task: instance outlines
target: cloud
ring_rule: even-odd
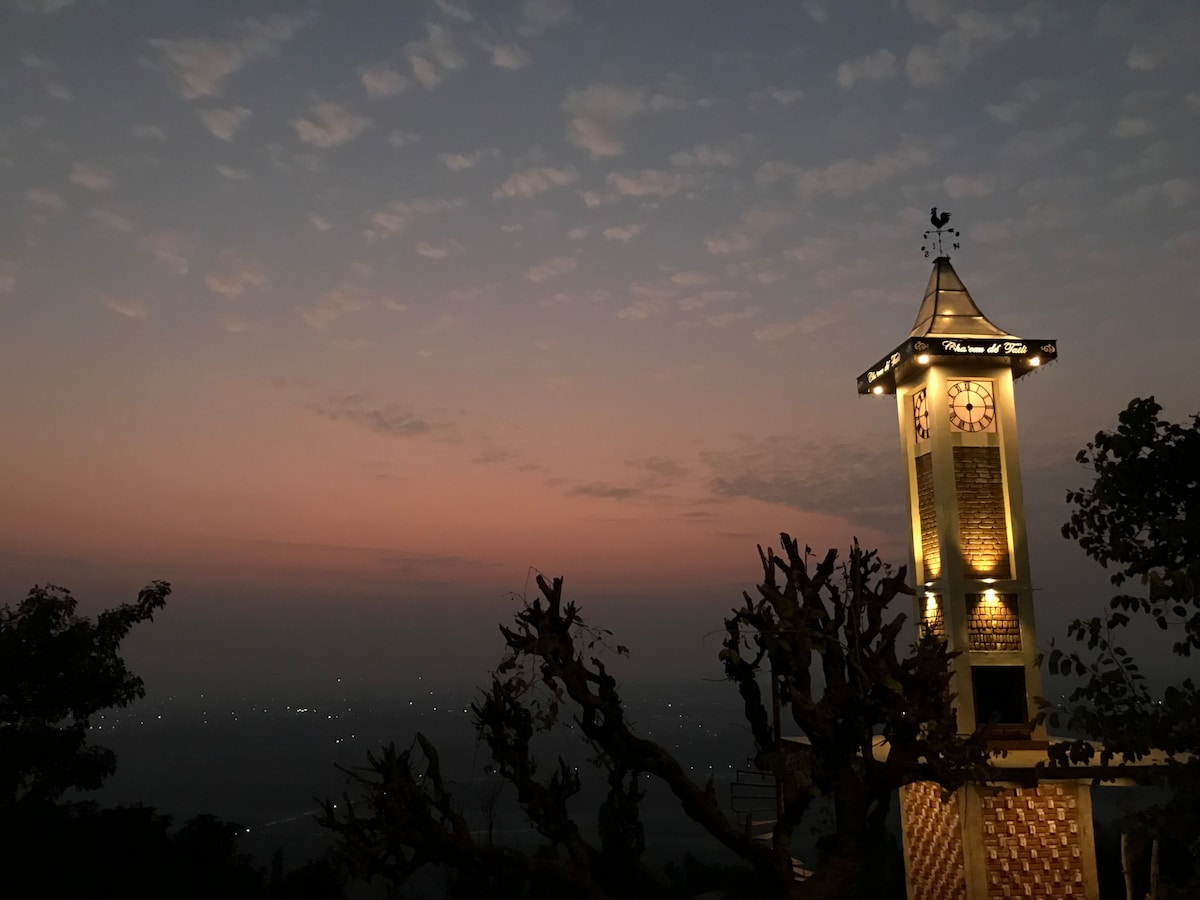
[[[936,40],[913,47],[905,60],[905,69],[911,84],[917,87],[941,86],[985,57],[987,53],[1020,33],[1033,37],[1040,33],[1044,11],[1040,3],[1032,2],[1012,12],[996,14],[970,9],[947,14],[945,4],[909,4],[910,11],[917,7],[923,10],[914,16],[939,25],[948,25]]]
[[[566,21],[572,10],[572,0],[523,0],[522,7],[523,20],[517,32],[526,37],[536,37]]]
[[[1158,182],[1145,184],[1132,191],[1118,197],[1111,204],[1113,210],[1122,213],[1136,212],[1157,207],[1166,207],[1176,209],[1186,206],[1198,196],[1197,184],[1194,180],[1182,178],[1173,178]]]
[[[45,88],[47,96],[55,100],[66,102],[74,100],[74,94],[68,86],[58,83],[47,83]]]
[[[370,216],[370,227],[363,232],[369,240],[388,238],[404,232],[420,217],[452,211],[464,207],[466,202],[460,198],[417,198],[409,200],[398,200],[390,203]]]
[[[547,260],[537,265],[531,267],[526,271],[525,276],[528,280],[539,283],[573,271],[577,266],[577,262],[573,257],[559,256]]]
[[[836,78],[839,86],[844,89],[849,89],[862,82],[875,82],[889,80],[895,75],[897,58],[890,50],[880,49],[869,55],[844,61],[837,67]]]
[[[375,406],[365,394],[350,394],[333,398],[327,402],[313,406],[315,412],[333,421],[348,421],[383,435],[405,438],[422,436],[429,433],[435,426],[424,418],[396,404],[390,403]]]
[[[135,139],[142,140],[148,140],[165,141],[167,137],[165,130],[157,125],[146,123],[135,123],[130,130],[131,134]]]
[[[371,125],[371,120],[365,117],[354,115],[337,104],[329,101],[317,101],[311,108],[309,114],[310,118],[293,120],[293,125],[300,140],[305,143],[324,149],[340,145],[353,140]]]
[[[220,253],[217,262],[219,267],[206,276],[205,282],[209,290],[231,300],[239,299],[249,290],[261,288],[267,285],[267,279],[260,267],[246,259],[236,251],[225,250]]]
[[[585,226],[578,226],[571,229],[567,232],[567,237],[572,240],[581,240],[589,235],[590,229]]]
[[[404,46],[404,53],[412,69],[413,75],[427,90],[431,90],[439,84],[452,72],[465,68],[467,60],[456,48],[451,32],[443,26],[433,23],[428,23],[426,37],[422,40],[410,42]]]
[[[221,164],[217,164],[216,170],[222,177],[232,181],[242,181],[251,179],[250,173],[246,170]]]
[[[447,170],[455,172],[476,168],[484,157],[495,157],[499,155],[499,151],[495,148],[489,148],[485,150],[478,150],[468,154],[456,153],[441,153],[437,156]]]
[[[954,174],[946,177],[943,182],[943,187],[948,197],[955,199],[974,197],[983,197],[992,194],[995,188],[995,177],[988,175],[980,175],[970,176]]]
[[[58,13],[74,5],[74,0],[18,0],[16,6],[19,11],[32,14],[50,15]]]
[[[533,167],[514,173],[492,193],[494,199],[517,197],[528,198],[554,189],[571,185],[578,181],[579,175],[574,167],[559,168],[547,167]]]
[[[199,114],[202,122],[209,132],[219,139],[227,142],[231,141],[236,131],[252,117],[252,112],[247,108],[238,106],[226,109],[217,108],[200,110]]]
[[[460,255],[464,249],[462,244],[452,238],[438,242],[422,241],[417,243],[414,249],[420,255],[427,258],[440,260],[452,256]]]
[[[194,249],[191,239],[180,233],[172,231],[147,233],[138,238],[137,247],[140,251],[149,255],[160,266],[178,275],[188,274],[189,268],[189,258]]]
[[[0,293],[11,293],[16,290],[17,282],[18,265],[14,261],[5,259],[0,259]]]
[[[777,86],[771,86],[763,90],[752,92],[747,99],[749,104],[755,107],[772,106],[776,105],[785,107],[789,107],[805,97],[802,90]]]
[[[225,80],[252,61],[273,56],[288,42],[317,19],[315,11],[310,10],[297,14],[277,14],[261,18],[247,18],[231,25],[228,38],[217,40],[202,38],[152,39],[149,44],[160,53],[165,67],[177,82],[181,95],[188,100],[219,94]]]
[[[567,141],[586,151],[593,159],[610,158],[624,153],[624,145],[616,133],[633,117],[648,110],[647,94],[644,89],[603,81],[593,81],[583,88],[569,91],[561,106],[567,114]]]
[[[668,197],[692,186],[696,180],[692,176],[664,170],[644,170],[636,175],[626,175],[614,172],[609,173],[606,181],[609,187],[621,195],[638,197],[651,196]]]
[[[483,47],[490,53],[492,65],[507,70],[516,70],[528,66],[532,60],[528,53],[522,48],[515,44],[490,44],[486,42],[481,42]]]
[[[829,258],[835,250],[837,245],[830,239],[819,237],[805,239],[802,243],[785,251],[785,256],[802,264],[821,262]]]
[[[306,219],[316,232],[325,232],[329,230],[333,227],[332,223],[325,217],[315,212],[311,212],[307,214]]]
[[[674,165],[685,168],[702,168],[725,167],[734,165],[737,159],[733,150],[728,147],[713,147],[707,144],[697,144],[692,149],[676,152],[670,156],[670,162]]]
[[[711,473],[710,488],[721,497],[742,497],[845,518],[865,519],[874,527],[885,531],[900,524],[904,506],[897,460],[891,447],[878,447],[832,441],[808,442],[796,435],[780,434],[743,441],[736,449],[702,451],[699,459]]]
[[[374,100],[393,96],[402,93],[412,84],[410,79],[394,69],[387,62],[379,62],[360,67],[359,72],[360,80],[367,92],[369,98]]]
[[[460,320],[456,315],[450,312],[443,312],[438,316],[420,329],[420,335],[427,337],[446,332],[451,330],[459,324]]]
[[[866,190],[913,169],[929,165],[935,161],[935,156],[927,147],[910,140],[906,140],[894,152],[878,154],[869,161],[850,159],[839,160],[820,169],[801,169],[796,172],[794,184],[797,196],[804,202],[823,195],[848,196]]]
[[[102,303],[110,310],[126,318],[139,319],[147,318],[150,312],[148,304],[144,299],[136,298],[117,299],[106,294],[101,296]]]
[[[629,224],[622,226],[615,226],[604,229],[602,233],[606,240],[613,241],[627,242],[641,232],[643,226],[636,224]]]
[[[774,207],[758,205],[745,210],[740,216],[738,223],[726,232],[707,237],[704,242],[707,252],[714,255],[727,255],[745,252],[753,248],[762,239],[771,233],[793,222],[795,217],[788,211]]]
[[[47,209],[60,210],[65,207],[65,202],[61,196],[55,192],[46,189],[38,188],[33,188],[26,191],[25,198],[29,203]]]
[[[1121,116],[1112,128],[1111,133],[1118,138],[1132,138],[1141,137],[1151,133],[1155,130],[1154,123],[1150,120],[1145,118],[1128,116]]]
[[[307,325],[317,330],[323,330],[342,317],[364,310],[368,305],[361,289],[352,284],[341,284],[321,295],[311,307],[300,312]]]
[[[602,481],[598,481],[572,488],[569,493],[573,496],[582,496],[605,499],[625,500],[634,498],[644,493],[643,489],[630,486],[618,486]]]
[[[752,334],[758,342],[772,342],[796,335],[812,334],[845,318],[845,312],[838,309],[830,308],[809,313],[796,320],[769,324],[758,329]]]
[[[460,5],[450,0],[436,0],[436,4],[440,11],[450,17],[466,23],[473,22],[475,17],[465,5]]]
[[[388,137],[388,144],[393,147],[399,148],[412,145],[420,140],[420,136],[418,134],[401,130],[393,130]]]
[[[69,178],[70,182],[91,191],[99,192],[111,190],[114,184],[112,175],[107,171],[88,163],[75,163]]]
[[[1006,124],[1014,124],[1021,115],[1042,100],[1047,92],[1051,87],[1051,83],[1043,79],[1031,79],[1018,84],[1014,89],[1010,99],[999,103],[985,105],[985,111],[996,120]]]
[[[109,231],[120,233],[128,233],[133,230],[134,224],[128,217],[112,210],[101,208],[93,208],[88,211],[87,215],[103,229]]]

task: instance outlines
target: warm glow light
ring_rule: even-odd
[[[1029,359],[1029,364],[1032,366],[1039,366],[1041,361],[1039,356],[1034,356]]]
[[[930,358],[928,354],[922,354],[917,357],[917,362],[923,365],[929,363]]]
[[[936,595],[930,592],[926,592],[925,597],[926,602],[925,607],[925,616],[926,620],[935,618],[938,612],[938,604]]]
[[[995,589],[989,588],[983,593],[983,601],[988,604],[993,605],[999,602],[999,598]]]
[[[873,388],[873,394],[879,395],[883,393],[883,387],[878,385]]]

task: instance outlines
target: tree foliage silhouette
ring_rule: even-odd
[[[137,623],[150,620],[163,607],[171,589],[169,583],[157,580],[141,590],[136,601],[101,612],[94,621],[76,614],[76,601],[69,591],[56,586],[34,587],[19,605],[0,607],[0,817],[17,806],[57,801],[69,788],[97,789],[115,769],[114,753],[89,741],[91,718],[103,709],[124,706],[145,694],[142,679],[129,672],[120,653],[120,643]]]
[[[407,751],[388,746],[350,774],[353,789],[340,810],[327,800],[318,821],[337,835],[340,853],[353,876],[380,881],[395,898],[426,868],[440,869],[465,895],[529,897],[574,895],[588,898],[668,896],[666,885],[642,859],[648,840],[639,810],[647,780],[666,786],[685,814],[746,866],[766,897],[844,898],[886,838],[884,823],[894,792],[901,785],[930,779],[950,789],[986,773],[987,754],[983,738],[958,736],[949,687],[949,655],[942,641],[928,634],[909,648],[902,615],[889,609],[898,596],[910,595],[902,569],[892,574],[873,553],[854,546],[841,566],[832,550],[819,560],[784,534],[781,555],[759,549],[764,581],[725,621],[721,659],[726,677],[736,685],[752,736],[756,765],[779,780],[781,807],[768,842],[759,839],[723,806],[712,779],[700,783],[667,748],[638,734],[602,657],[609,635],[588,626],[575,605],[562,599],[563,580],[536,579],[542,596],[525,605],[511,625],[501,627],[507,653],[472,712],[495,771],[512,785],[521,808],[543,844],[528,852],[478,839],[454,795],[434,745],[421,733]],[[536,736],[559,725],[570,725],[587,741],[604,797],[587,829],[576,818],[585,774],[562,758],[547,766],[535,750]],[[811,877],[799,886],[794,875],[793,839],[820,811],[833,817]],[[773,691],[797,736],[782,738],[769,708]]]
[[[1095,761],[1104,766],[1141,760],[1156,750],[1167,755],[1168,763],[1154,773],[1172,787],[1172,801],[1139,814],[1141,831],[1168,839],[1171,846],[1190,849],[1191,865],[1177,867],[1180,880],[1192,879],[1188,890],[1200,889],[1200,688],[1190,677],[1160,689],[1150,683],[1123,636],[1136,621],[1153,622],[1170,642],[1170,652],[1182,658],[1200,648],[1200,417],[1192,415],[1190,424],[1171,423],[1160,418],[1161,408],[1152,398],[1134,398],[1119,415],[1116,430],[1100,432],[1075,458],[1095,473],[1090,486],[1067,492],[1067,500],[1074,508],[1062,530],[1065,538],[1076,540],[1089,556],[1113,572],[1110,582],[1123,590],[1111,599],[1106,615],[1071,621],[1067,631],[1075,646],[1052,646],[1047,665],[1052,674],[1073,675],[1080,680],[1063,704],[1046,708],[1050,725],[1064,725],[1095,740],[1064,741],[1051,748],[1057,763]]]

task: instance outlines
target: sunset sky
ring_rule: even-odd
[[[854,378],[909,333],[932,262],[919,252],[931,206],[950,210],[963,238],[953,264],[985,314],[1010,333],[1059,339],[1060,362],[1021,382],[1017,392],[1042,637],[1104,597],[1104,577],[1059,537],[1065,489],[1087,481],[1073,454],[1133,397],[1155,394],[1173,419],[1195,412],[1200,271],[1200,5],[1188,2],[776,0],[340,0],[333,2],[5,0],[0,22],[0,589],[13,602],[34,582],[62,583],[94,605],[128,599],[152,577],[176,584],[170,607],[130,645],[152,686],[398,683],[420,671],[480,678],[499,651],[494,623],[511,611],[531,568],[567,577],[568,592],[636,651],[631,673],[718,673],[714,628],[759,573],[755,546],[786,530],[820,550],[858,538],[900,564],[906,551],[894,400],[857,397]]]

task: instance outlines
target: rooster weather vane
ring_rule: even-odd
[[[920,247],[927,259],[935,248],[939,257],[946,255],[943,246],[943,239],[952,240],[949,248],[956,250],[961,246],[958,240],[960,231],[947,227],[952,214],[947,211],[939,212],[937,207],[932,207],[930,219],[934,229],[924,231],[923,236],[927,243]]]

